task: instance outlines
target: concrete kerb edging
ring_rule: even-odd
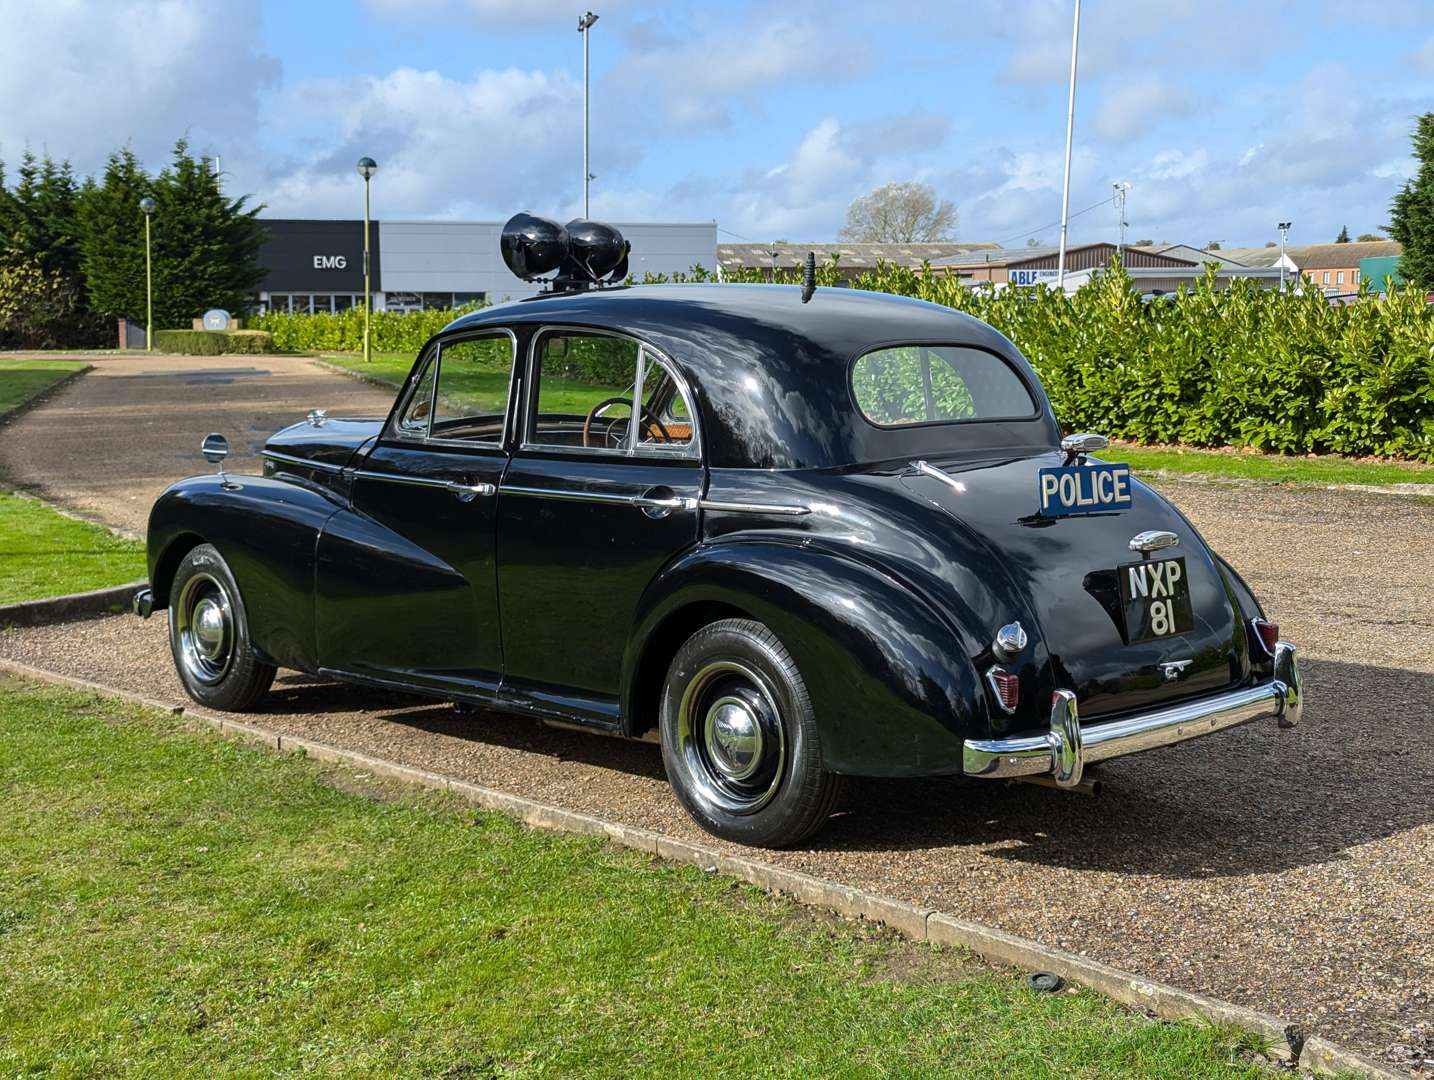
[[[67,374],[35,395],[0,414],[0,426],[6,425],[32,409],[44,403],[65,388],[94,369],[93,364],[86,363],[80,368]]]
[[[594,836],[674,862],[692,864],[848,917],[884,923],[913,940],[967,949],[991,961],[1023,969],[1050,971],[1126,1005],[1165,1019],[1193,1019],[1239,1026],[1267,1040],[1269,1053],[1315,1073],[1346,1073],[1383,1080],[1399,1080],[1402,1074],[1321,1038],[1305,1037],[1300,1027],[1273,1016],[1134,975],[1087,958],[939,912],[698,844],[673,838],[313,740],[281,734],[196,707],[165,702],[0,657],[0,673],[78,689],[200,719],[227,736],[241,738],[278,752],[299,751],[317,760],[341,764],[390,779],[450,792],[477,807],[506,814],[532,827]]]
[[[0,605],[0,627],[34,627],[127,610],[136,591],[145,586],[146,582],[141,580],[122,585],[91,591]]]

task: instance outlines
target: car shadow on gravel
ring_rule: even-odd
[[[816,838],[816,846],[830,850],[901,850],[973,845],[985,847],[987,857],[1059,868],[1159,875],[1174,878],[1209,878],[1262,874],[1344,858],[1347,849],[1434,821],[1434,741],[1426,737],[1434,717],[1434,674],[1330,661],[1307,661],[1302,665],[1308,701],[1303,724],[1292,731],[1257,723],[1183,745],[1106,763],[1091,772],[1102,779],[1103,793],[1094,798],[1026,784],[958,780],[854,781],[843,814]]]
[[[1299,728],[1280,731],[1273,721],[1253,724],[1182,745],[1102,764],[1091,772],[1104,784],[1098,798],[1031,785],[946,778],[919,780],[851,779],[840,811],[809,847],[829,851],[903,851],[972,847],[991,858],[1053,867],[1187,878],[1239,877],[1339,859],[1355,846],[1434,821],[1434,741],[1425,737],[1434,718],[1434,675],[1409,670],[1308,659],[1302,666],[1309,701]],[[273,715],[360,711],[415,731],[658,780],[666,779],[656,746],[547,727],[529,717],[296,677],[282,678],[261,711]]]

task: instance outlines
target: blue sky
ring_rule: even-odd
[[[276,216],[352,217],[362,201],[352,162],[363,153],[379,159],[374,214],[390,218],[501,218],[520,208],[566,218],[580,209],[581,40],[574,27],[584,5],[534,0],[0,0],[0,20],[13,31],[0,41],[0,158],[12,163],[28,145],[94,170],[111,147],[127,141],[156,168],[178,134],[221,161],[232,190],[252,192]],[[1071,0],[907,0],[901,4],[592,2],[601,17],[592,35],[592,216],[617,220],[716,220],[726,239],[832,240],[852,198],[890,180],[922,180],[958,205],[962,240],[1056,241]],[[1289,218],[1294,243],[1331,240],[1340,227],[1373,232],[1386,221],[1389,198],[1412,170],[1407,144],[1412,114],[1434,109],[1434,0],[1379,5],[1171,0],[1154,4],[1085,0],[1072,205],[1072,241],[1115,238],[1111,182],[1130,182],[1130,239],[1262,244]]]

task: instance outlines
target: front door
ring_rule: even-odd
[[[504,691],[538,709],[584,717],[601,726],[617,725],[622,659],[640,597],[662,566],[698,540],[697,501],[703,493],[705,476],[690,401],[674,364],[632,338],[572,329],[545,329],[532,340],[521,441],[504,476],[498,496],[498,582],[505,655]]]
[[[352,478],[351,511],[335,515],[321,536],[318,559],[318,649],[323,668],[385,681],[426,684],[440,690],[490,692],[497,689],[503,667],[496,584],[496,494],[508,460],[505,441],[509,389],[516,350],[514,335],[500,331],[442,340],[429,354],[407,397]]]

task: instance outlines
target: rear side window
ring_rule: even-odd
[[[1035,402],[1021,377],[1001,358],[984,350],[954,345],[912,345],[881,348],[860,356],[853,364],[851,376],[853,395],[858,407],[868,421],[884,428],[925,424],[997,419],[1025,419],[1037,414]]]

